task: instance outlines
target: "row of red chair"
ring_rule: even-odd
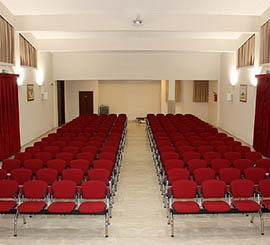
[[[111,212],[113,196],[115,192],[119,173],[126,132],[126,116],[122,114],[117,117],[115,114],[107,116],[105,115],[84,115],[77,118],[68,123],[54,133],[50,134],[34,144],[34,146],[26,148],[25,152],[15,153],[15,159],[4,160],[0,172],[0,179],[5,182],[9,183],[14,182],[20,186],[16,203],[10,210],[1,209],[0,203],[0,213],[16,213],[14,223],[14,229],[16,226],[19,213],[24,213],[45,214],[52,213],[52,208],[57,198],[66,199],[65,194],[65,188],[57,191],[58,198],[55,194],[54,186],[63,185],[59,183],[72,182],[76,187],[76,196],[74,201],[77,205],[72,208],[67,210],[67,200],[61,204],[61,201],[55,210],[66,210],[64,214],[81,214],[83,209],[83,204],[79,205],[81,200],[88,197],[84,196],[86,183],[96,181],[102,183],[106,188],[106,196],[105,207],[101,214],[105,214],[105,236],[108,236],[109,217],[111,217]],[[46,189],[48,193],[42,202],[46,201],[46,205],[38,210],[29,208],[27,211],[21,207],[28,205],[28,201],[24,200],[25,186],[32,182],[33,187],[34,185],[41,182],[46,183]],[[94,214],[99,213],[92,208],[93,212],[86,209],[86,213]],[[0,196],[3,198],[9,198],[3,192]],[[13,231],[15,236],[17,233],[17,228]],[[97,195],[99,190],[93,190]],[[27,199],[33,198],[28,195]],[[70,144],[72,141],[74,145]]]
[[[211,213],[259,212],[261,219],[261,232],[263,235],[263,224],[262,211],[269,211],[268,207],[253,200],[254,191],[260,187],[254,188],[254,183],[258,184],[262,181],[270,181],[268,178],[270,167],[270,159],[262,159],[261,153],[257,152],[251,152],[250,148],[246,146],[242,146],[240,142],[235,140],[224,133],[219,133],[216,129],[192,115],[174,115],[170,114],[166,115],[159,114],[156,116],[152,114],[147,116],[147,130],[155,164],[160,183],[165,205],[168,210],[169,223],[172,225],[172,236],[174,236],[173,214],[200,213]],[[215,192],[215,186],[221,185],[223,189],[220,196],[213,194],[212,198],[222,199],[227,198],[224,202],[217,201],[209,204],[202,199],[211,198],[205,194],[208,190],[206,188],[207,184]],[[230,194],[233,183],[249,183],[252,187],[252,191],[247,195],[242,193],[242,196],[234,190],[234,195]],[[240,197],[253,199],[249,201],[254,208],[249,207],[240,209],[233,200]],[[177,202],[172,198],[191,199]],[[183,196],[177,194],[177,188],[181,189]],[[191,200],[199,197],[198,203]],[[189,190],[188,185],[192,185],[193,191]],[[265,194],[264,198],[270,197]],[[239,187],[239,193],[242,187]],[[213,206],[214,210],[210,211]]]

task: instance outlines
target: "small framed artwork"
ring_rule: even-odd
[[[32,84],[27,84],[27,101],[33,101],[34,99],[34,85]]]
[[[247,85],[245,84],[240,84],[240,101],[243,102],[247,102]]]

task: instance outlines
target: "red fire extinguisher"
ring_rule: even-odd
[[[217,102],[217,93],[215,92],[213,92],[214,100],[214,102]]]

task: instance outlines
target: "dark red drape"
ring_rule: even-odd
[[[7,158],[16,152],[20,149],[20,139],[19,118],[18,92],[17,79],[18,75],[10,74],[0,74],[0,160]]]
[[[270,75],[266,74],[267,75],[259,75],[257,76],[258,80],[256,100],[255,122],[254,129],[254,135],[253,146],[255,150],[260,152],[264,155],[268,157],[270,156]]]

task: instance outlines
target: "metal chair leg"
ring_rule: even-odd
[[[108,230],[109,222],[109,218],[108,211],[105,215],[105,235],[106,239],[108,236]]]
[[[253,223],[254,221],[254,214],[252,212],[251,217],[250,223]]]
[[[14,217],[14,236],[17,236],[17,221],[19,216],[19,212],[18,209]]]
[[[264,235],[264,219],[263,214],[261,210],[259,210],[259,214],[261,223],[261,235]]]
[[[171,213],[170,223],[171,225],[171,237],[174,237],[174,220],[173,213]]]

